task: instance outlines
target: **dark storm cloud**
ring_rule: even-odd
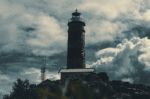
[[[149,35],[150,31],[150,28],[146,26],[142,26],[138,25],[140,26],[136,26],[132,28],[130,29],[132,30],[124,31],[123,35],[124,33],[125,37],[131,39],[133,36],[142,38],[146,37],[150,38],[150,33]]]

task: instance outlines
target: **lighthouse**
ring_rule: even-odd
[[[84,48],[85,44],[85,31],[84,29],[85,23],[82,19],[80,15],[82,14],[80,13],[76,10],[73,14],[72,12],[72,18],[69,20],[68,25],[68,45],[67,60],[67,68],[70,69],[78,69],[85,68],[85,52]]]
[[[84,26],[85,28],[85,23],[81,17],[81,13],[76,10],[72,13],[72,16],[69,21],[68,24],[68,41],[67,46],[68,44],[67,53],[67,67],[63,69],[62,68],[59,72],[61,73],[61,78],[62,80],[69,79],[79,78],[83,76],[84,75],[88,75],[89,73],[93,73],[94,71],[94,69],[92,68],[86,68],[85,61],[85,31]]]

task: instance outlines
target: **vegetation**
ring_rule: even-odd
[[[24,80],[18,79],[14,84],[12,92],[8,95],[6,95],[5,94],[4,99],[72,99],[70,98],[74,97],[74,99],[95,99],[94,97],[94,93],[88,88],[86,84],[82,84],[84,83],[80,80],[72,80],[67,84],[65,92],[63,89],[64,89],[64,86],[58,84],[54,81],[46,80],[48,81],[42,82],[42,83],[38,85],[30,84],[28,80]]]
[[[28,80],[24,80],[24,81],[20,79],[18,79],[14,84],[12,92],[11,91],[10,95],[6,95],[5,94],[4,99],[36,99],[37,97],[36,96],[36,92],[35,94],[36,90],[35,92],[36,85],[31,84],[30,85]]]
[[[77,78],[70,79],[66,79],[55,81],[46,80],[41,83],[37,85],[33,84],[30,84],[28,80],[23,80],[19,79],[14,83],[12,92],[8,95],[6,95],[5,94],[4,99],[150,99],[150,87],[138,84],[131,84],[127,82],[117,81],[109,81],[109,77],[104,73],[100,73],[102,74],[92,74],[85,76]]]

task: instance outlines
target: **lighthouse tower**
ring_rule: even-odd
[[[68,23],[68,41],[67,58],[67,67],[66,69],[62,69],[59,71],[61,74],[61,79],[63,80],[68,79],[79,78],[84,75],[86,75],[90,73],[93,73],[94,71],[94,69],[92,68],[86,68],[85,63],[85,47],[84,49],[85,45],[85,31],[84,29],[85,23],[82,19],[81,17],[81,13],[76,10],[74,10],[76,11],[72,13],[72,16]]]
[[[68,46],[67,61],[67,68],[69,69],[73,69],[77,68],[75,69],[79,68],[77,69],[85,68],[85,52],[84,48],[85,44],[85,29],[84,31],[85,22],[81,19],[80,15],[82,14],[80,13],[76,10],[73,14],[72,12],[72,17],[68,23]]]

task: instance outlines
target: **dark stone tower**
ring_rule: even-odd
[[[85,32],[84,27],[85,25],[84,20],[83,22],[80,16],[82,14],[80,13],[76,10],[73,14],[72,12],[72,17],[68,23],[68,46],[67,61],[67,69],[81,69],[85,68],[85,52],[84,48],[85,44]]]

